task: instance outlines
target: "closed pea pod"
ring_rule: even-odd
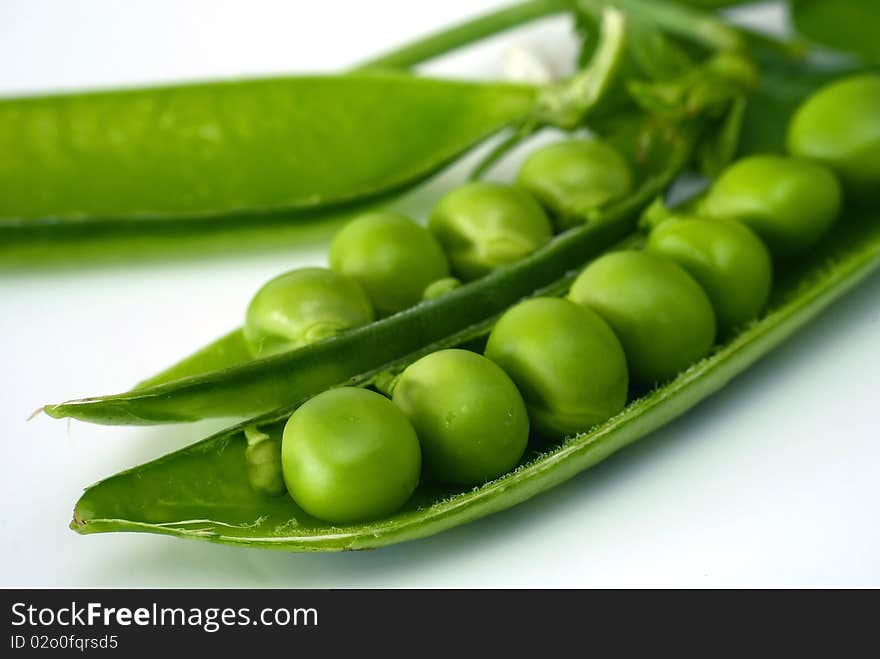
[[[450,349],[428,354],[405,369],[394,386],[393,401],[409,418],[416,430],[421,444],[426,468],[432,476],[443,482],[463,484],[479,484],[500,476],[514,467],[522,456],[528,440],[529,422],[523,399],[515,385],[502,369],[481,355],[464,350]]]
[[[670,260],[646,252],[624,251],[604,255],[586,267],[572,285],[569,298],[594,310],[610,325],[622,344],[632,379],[646,385],[667,380],[708,354],[715,337],[716,323],[711,303],[698,283],[682,268]]]
[[[249,215],[248,222],[259,223],[270,213],[293,213],[374,196],[414,183],[496,131],[531,114],[539,89],[524,85],[466,83],[428,79],[402,73],[376,72],[331,76],[310,76],[191,84],[141,89],[0,100],[0,142],[6,155],[0,167],[0,219],[23,219],[23,226],[37,226],[45,217],[69,226],[85,223],[138,227],[148,224],[159,231],[162,221],[186,218],[206,224],[218,216]],[[28,182],[42,181],[38,195]]]
[[[672,260],[687,271],[701,286],[711,301],[720,331],[727,332],[756,318],[767,303],[772,283],[772,263],[766,247],[748,227],[736,221],[714,221],[690,217],[672,217],[652,230],[646,247],[647,251]]]
[[[445,250],[455,275],[465,281],[482,277],[497,268],[518,261],[548,242],[552,235],[550,222],[540,205],[525,190],[490,182],[472,182],[459,187],[446,194],[435,207],[430,218],[429,227]]]
[[[244,338],[254,356],[266,356],[298,348],[335,335],[342,331],[364,325],[372,321],[374,316],[369,300],[356,281],[323,268],[303,268],[280,275],[263,286],[254,297],[248,307],[244,327]]]
[[[328,522],[347,523],[380,517],[396,511],[407,501],[418,483],[421,463],[419,444],[414,430],[404,415],[387,398],[368,390],[344,387],[327,391],[314,397],[294,412],[284,428],[282,444],[282,461],[284,480],[293,499],[309,514]]]
[[[559,437],[584,431],[618,413],[626,404],[628,385],[626,361],[619,341],[607,324],[594,312],[564,299],[554,298],[535,298],[514,306],[501,317],[493,329],[486,346],[485,354],[509,374],[523,394],[534,429],[545,436]]]
[[[815,245],[830,228],[839,214],[841,203],[840,185],[831,171],[822,165],[802,159],[770,155],[758,155],[741,159],[726,169],[713,184],[699,206],[699,214],[711,219],[738,220],[753,229],[765,242],[775,257],[790,257]]]
[[[822,87],[803,103],[792,118],[788,128],[787,149],[794,155],[818,161],[830,167],[839,177],[847,192],[862,201],[880,201],[880,74],[865,74],[845,78]]]
[[[558,228],[566,228],[582,222],[585,214],[623,197],[632,190],[632,177],[625,159],[610,145],[597,139],[579,139],[562,141],[536,150],[526,158],[517,176],[517,184],[528,190],[550,211]]]
[[[362,285],[379,315],[387,315],[416,304],[429,284],[449,276],[449,267],[443,250],[430,232],[407,217],[391,212],[378,212],[361,216],[350,223],[335,236],[329,251],[330,266],[334,271],[353,278]]]
[[[564,1],[542,0],[496,13],[450,31],[451,40],[432,36],[364,64],[369,68],[343,74],[237,80],[0,100],[0,148],[6,156],[0,164],[0,263],[157,254],[203,247],[206,237],[211,249],[238,249],[245,245],[275,245],[302,237],[298,221],[336,218],[417,184],[500,131],[550,125],[566,129],[593,109],[607,88],[623,51],[625,22],[621,13],[610,7],[602,12],[599,41],[590,65],[561,84],[536,85],[430,79],[399,70],[509,26],[571,8]]]

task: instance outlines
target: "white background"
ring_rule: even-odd
[[[39,405],[81,395],[116,392],[238,324],[250,296],[266,279],[293,266],[323,263],[323,245],[233,257],[73,269],[0,272],[0,426],[3,435],[0,586],[287,586],[291,587],[452,586],[880,586],[880,435],[877,416],[880,385],[880,277],[874,276],[729,387],[666,428],[562,486],[512,510],[432,538],[377,551],[331,555],[280,554],[137,534],[78,536],[67,528],[72,507],[84,485],[198,439],[224,422],[160,428],[104,428],[26,416]],[[181,79],[340,69],[363,57],[497,3],[468,0],[421,3],[374,0],[370,2],[48,2],[4,0],[0,9],[0,94]],[[447,59],[436,71],[475,76],[497,76],[510,42],[542,47],[546,55],[563,63],[572,53],[566,25],[557,21],[516,33],[476,52]],[[455,171],[434,186],[438,191],[458,180]]]

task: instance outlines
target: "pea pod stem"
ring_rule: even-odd
[[[357,65],[356,69],[379,69],[383,68],[406,69],[496,34],[535,20],[567,11],[573,6],[571,0],[532,0],[508,6],[488,13],[434,33],[386,53],[369,59]]]
[[[533,125],[523,125],[513,131],[492,148],[492,150],[484,157],[480,161],[469,174],[468,179],[473,181],[481,178],[496,164],[526,139],[534,133],[537,128]]]
[[[548,88],[541,93],[536,120],[524,122],[490,151],[478,164],[468,177],[472,180],[479,178],[510,151],[545,124],[551,124],[564,129],[571,130],[588,117],[590,112],[604,99],[612,87],[619,73],[624,55],[626,39],[626,22],[622,13],[613,9],[607,9],[602,12],[598,44],[587,67],[563,83]]]
[[[355,69],[410,68],[497,34],[536,20],[567,12],[578,5],[578,0],[533,0],[504,7],[431,34],[380,55],[375,56],[357,65]],[[668,27],[675,26],[675,31],[683,36],[697,37],[702,43],[716,47],[742,46],[743,41],[756,46],[763,47],[793,59],[801,59],[809,49],[802,39],[776,37],[742,27],[735,28],[704,12],[700,19],[696,9],[651,9],[657,2],[624,3],[618,4],[621,9],[632,9],[644,16],[649,16]],[[594,12],[609,2],[587,0],[588,5],[581,6]]]
[[[576,0],[578,8],[590,14],[597,14],[609,7],[617,8],[625,14],[631,15],[641,20],[648,20],[664,30],[709,48],[717,50],[745,50],[746,42],[738,30],[712,14],[685,6],[668,0]]]
[[[538,121],[566,129],[573,130],[608,93],[616,79],[624,58],[626,39],[626,20],[623,13],[613,8],[605,8],[601,13],[599,41],[588,66],[564,83],[550,87],[543,91],[539,99]]]

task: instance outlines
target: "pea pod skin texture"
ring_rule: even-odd
[[[587,433],[570,438],[539,453],[528,454],[516,470],[478,488],[438,488],[422,483],[402,511],[380,521],[346,526],[328,525],[305,514],[290,498],[262,495],[250,488],[244,457],[244,423],[179,451],[111,477],[87,489],[75,507],[71,528],[82,534],[123,531],[163,534],[224,544],[292,551],[332,551],[374,548],[429,536],[516,505],[565,481],[687,411],[755,362],[880,266],[880,215],[874,214],[851,226],[845,235],[834,236],[779,278],[766,315],[708,357],[693,365],[674,380],[631,402],[623,412]],[[279,433],[290,411],[284,410],[262,419],[265,433]]]
[[[741,159],[724,170],[714,182],[699,206],[697,213],[710,219],[736,220],[744,223],[757,233],[775,257],[788,258],[794,256],[815,245],[830,228],[839,214],[842,201],[840,185],[832,171],[822,165],[799,158],[789,158],[773,155],[757,155]]]
[[[824,0],[790,0],[790,15],[795,31],[810,40],[836,50],[854,54],[874,63],[880,62],[880,45],[877,38],[877,29],[880,24],[880,7],[875,0],[835,0],[831,2]]]
[[[825,86],[804,101],[792,118],[787,135],[787,147],[791,154],[823,163],[838,175],[847,192],[859,199],[867,201],[880,201],[880,74],[863,74],[848,77]]]
[[[649,253],[630,250],[606,254],[588,265],[576,279],[569,294],[569,299],[592,309],[610,325],[623,347],[632,380],[640,385],[649,385],[669,379],[706,355],[713,345],[716,331],[716,321],[710,301],[701,287],[685,270],[672,261]]]
[[[649,237],[645,250],[672,260],[687,271],[700,285],[711,301],[721,332],[728,332],[757,318],[769,298],[772,284],[772,262],[766,246],[749,228],[738,222],[673,217],[653,229]]]
[[[253,356],[245,338],[243,328],[239,328],[226,334],[173,365],[138,383],[134,389],[147,388],[167,383],[176,380],[226,369],[253,360]]]
[[[420,180],[498,130],[531,114],[538,88],[521,85],[453,82],[388,72],[330,76],[312,76],[204,83],[143,89],[0,100],[0,228],[28,227],[40,222],[53,226],[111,217],[115,222],[154,220],[264,214],[312,209],[377,195]]]

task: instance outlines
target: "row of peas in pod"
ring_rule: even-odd
[[[643,387],[670,379],[708,354],[719,335],[726,336],[760,316],[771,291],[773,264],[794,258],[820,241],[839,215],[848,172],[829,157],[808,159],[798,152],[798,140],[789,140],[791,155],[758,155],[733,163],[685,213],[652,210],[651,229],[643,249],[611,252],[590,263],[576,278],[566,298],[537,297],[521,302],[504,313],[490,333],[483,354],[461,349],[440,350],[411,363],[394,381],[388,396],[366,389],[339,387],[315,396],[292,414],[282,435],[281,468],[287,491],[307,513],[333,523],[350,523],[385,516],[404,506],[422,477],[459,486],[479,484],[508,472],[522,459],[530,436],[557,439],[581,432],[617,414],[626,406],[631,384]],[[249,309],[247,336],[257,354],[296,347],[404,308],[465,281],[522,258],[551,238],[551,222],[562,229],[590,209],[626,195],[632,185],[626,163],[611,147],[598,141],[573,140],[544,147],[525,161],[515,186],[472,182],[447,194],[434,209],[427,230],[407,218],[382,212],[356,219],[339,233],[330,249],[331,270],[298,270],[271,282],[257,296]],[[792,132],[822,99],[822,91],[796,114]],[[298,289],[300,279],[316,281],[319,291]],[[880,175],[855,168],[880,184]],[[266,290],[276,306],[259,300]]]
[[[549,241],[555,231],[569,227],[577,215],[622,198],[631,191],[631,177],[627,163],[612,147],[596,139],[559,142],[536,152],[524,163],[515,186],[489,182],[470,182],[447,193],[434,208],[426,228],[406,216],[390,212],[373,212],[352,220],[333,238],[329,253],[330,268],[303,268],[283,274],[263,286],[249,305],[244,326],[245,339],[254,356],[264,356],[297,348],[373,321],[442,294],[458,286],[525,257]]]

